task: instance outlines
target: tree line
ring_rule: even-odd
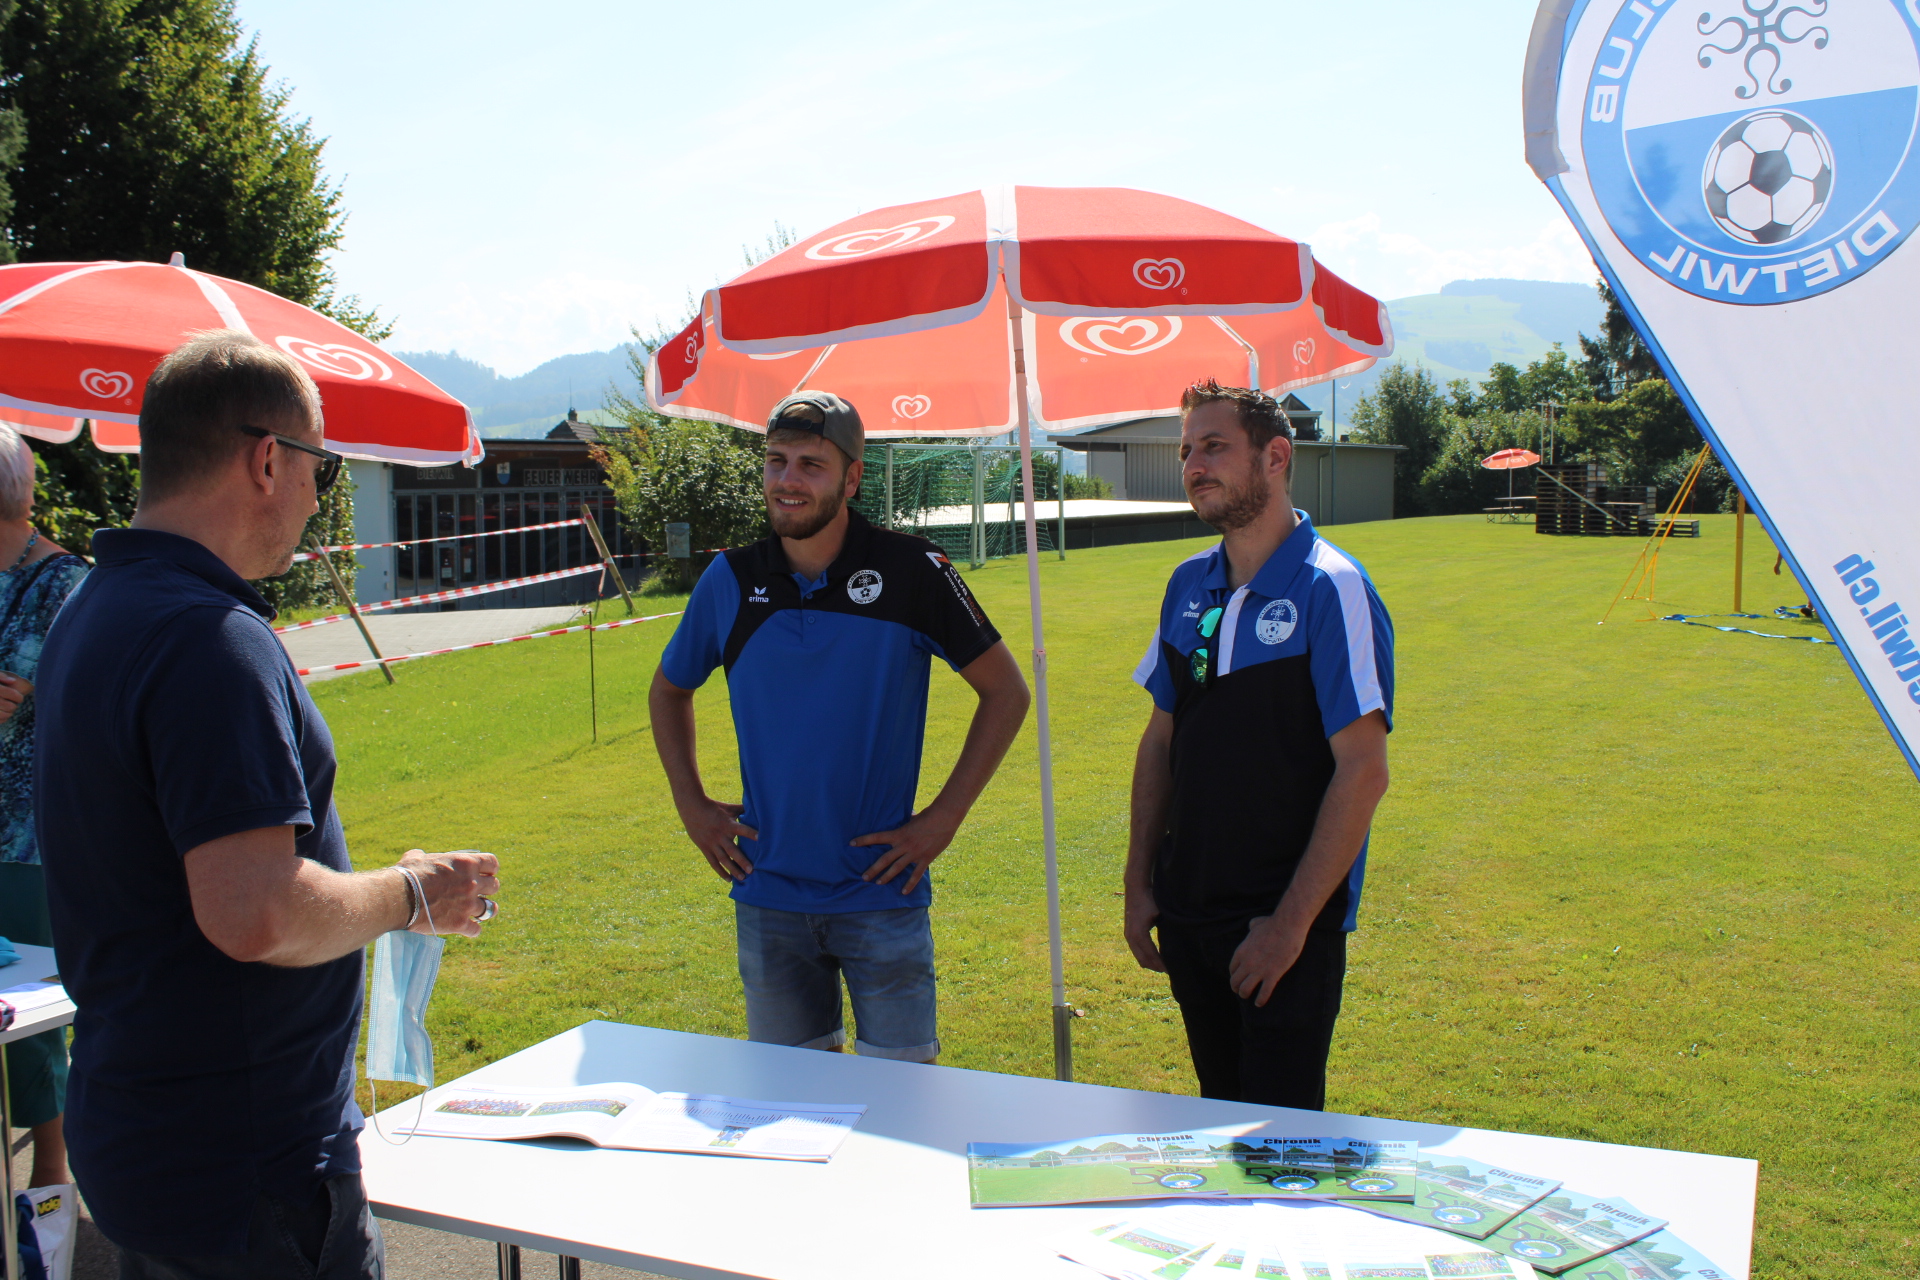
[[[177,251],[196,269],[252,284],[318,310],[379,342],[392,325],[338,286],[328,255],[340,246],[347,218],[341,188],[323,171],[324,140],[289,109],[290,88],[275,80],[236,18],[231,0],[0,0],[0,262],[123,260],[165,262]],[[37,456],[36,523],[47,536],[83,553],[93,528],[125,526],[137,495],[137,460],[101,452],[83,438],[63,446],[33,442]],[[323,566],[314,561],[259,587],[280,608],[323,603],[334,595]],[[352,485],[342,482],[328,494],[308,531],[328,542],[352,541]],[[349,554],[335,560],[350,584],[355,565]]]
[[[1480,511],[1505,494],[1508,476],[1482,468],[1482,460],[1503,449],[1525,448],[1560,462],[1598,462],[1607,468],[1610,486],[1654,490],[1662,507],[1671,501],[1703,445],[1701,433],[1604,279],[1597,287],[1607,310],[1598,336],[1580,335],[1581,355],[1575,359],[1559,344],[1524,368],[1497,362],[1477,386],[1463,378],[1441,385],[1427,369],[1396,360],[1351,413],[1353,440],[1402,446],[1395,463],[1395,514],[1400,517]],[[1729,475],[1711,455],[1694,489],[1693,509],[1718,510],[1733,500]]]

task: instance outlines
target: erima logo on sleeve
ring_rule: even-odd
[[[765,604],[770,602],[769,598],[766,593],[767,589],[763,586],[755,586],[749,598],[749,603],[760,603]]]

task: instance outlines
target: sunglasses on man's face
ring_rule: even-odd
[[[325,493],[337,480],[345,461],[342,455],[258,427],[243,425],[238,429],[251,437],[269,439],[284,447],[316,456],[322,460],[314,472],[314,479],[316,495]]]
[[[1209,682],[1213,671],[1213,655],[1211,642],[1206,646],[1195,649],[1192,654],[1190,672],[1195,683],[1204,686]],[[1216,606],[1205,611],[1196,621],[1196,629],[1203,640],[1212,642],[1224,612],[1224,607]]]

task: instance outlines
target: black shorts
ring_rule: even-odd
[[[1327,1064],[1333,1032],[1340,1010],[1346,962],[1346,932],[1310,929],[1300,955],[1263,1007],[1234,993],[1228,979],[1232,955],[1246,936],[1249,920],[1203,925],[1159,924],[1159,946],[1183,1019],[1202,1097],[1319,1111],[1325,1109]]]

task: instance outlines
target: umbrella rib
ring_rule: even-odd
[[[1249,367],[1249,386],[1257,392],[1260,388],[1259,356],[1256,348],[1219,316],[1207,317],[1244,349],[1247,355]]]
[[[0,303],[0,315],[5,313],[46,292],[68,281],[97,272],[149,264],[118,262],[107,262],[90,264],[49,278]]]
[[[821,366],[837,347],[838,343],[827,345],[799,381],[788,394],[797,394],[806,387],[808,383]]]

